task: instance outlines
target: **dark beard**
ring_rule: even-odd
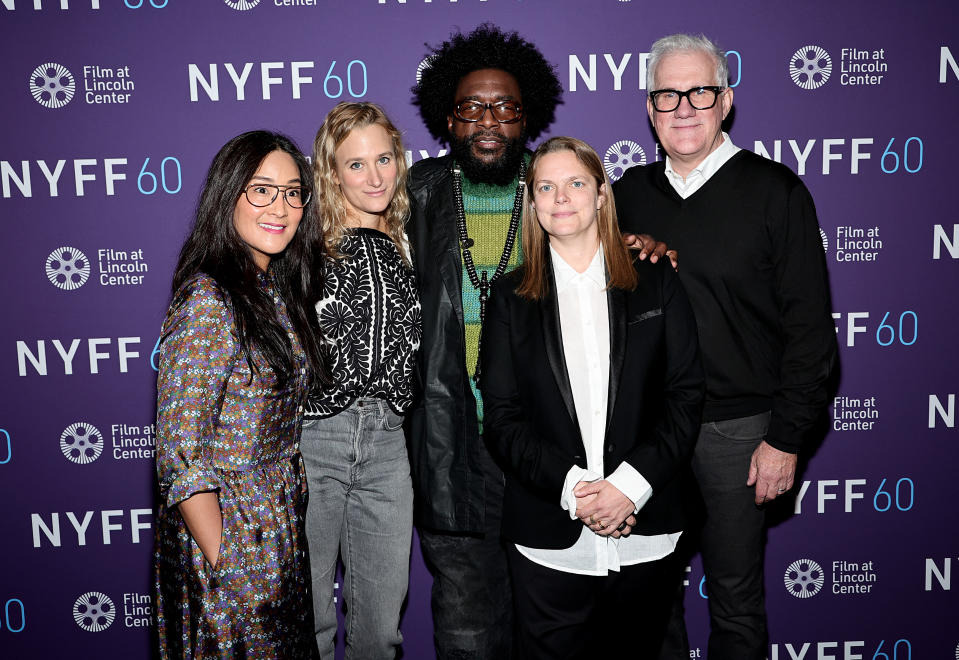
[[[520,137],[506,140],[506,147],[502,157],[496,161],[488,163],[476,159],[472,153],[472,141],[481,138],[484,134],[475,134],[467,138],[462,139],[450,138],[451,153],[467,178],[474,183],[482,183],[499,186],[511,184],[518,174],[520,163],[524,155],[526,142],[525,129]]]

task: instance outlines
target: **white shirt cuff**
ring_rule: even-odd
[[[573,492],[576,485],[582,481],[591,482],[602,478],[601,476],[586,469],[573,465],[568,472],[564,482],[563,491],[561,498],[561,505],[563,509],[568,511],[571,520],[576,520],[576,498]]]
[[[631,465],[624,461],[618,466],[614,472],[607,477],[608,481],[634,503],[634,515],[638,512],[652,496],[652,488],[648,481]]]

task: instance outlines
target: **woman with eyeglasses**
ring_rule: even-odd
[[[322,298],[316,306],[333,384],[311,392],[304,424],[302,447],[310,491],[307,520],[317,643],[323,658],[333,658],[337,619],[333,588],[338,556],[345,570],[342,594],[346,607],[346,658],[369,660],[394,657],[402,639],[399,629],[400,610],[408,588],[413,496],[409,464],[402,424],[413,397],[413,365],[421,334],[420,310],[404,229],[408,211],[405,156],[399,132],[378,105],[354,102],[338,104],[327,116],[316,136],[313,155],[314,175],[327,254]]]
[[[215,156],[201,193],[192,230],[181,251],[173,279],[173,296],[163,327],[159,349],[157,429],[158,516],[156,526],[155,586],[159,657],[164,658],[315,658],[304,530],[305,486],[303,463],[298,448],[303,410],[311,380],[326,378],[319,344],[321,335],[311,303],[317,296],[314,278],[323,233],[310,200],[311,167],[288,137],[256,130],[231,139]]]
[[[666,259],[654,264],[634,258],[623,244],[616,220],[614,200],[600,158],[588,144],[574,138],[554,137],[539,146],[529,163],[522,233],[524,264],[494,284],[481,342],[485,442],[506,475],[502,524],[512,581],[517,644],[524,659],[593,659],[606,639],[615,639],[630,658],[657,658],[682,566],[674,551],[684,525],[683,480],[697,435],[704,390],[695,319],[680,281]]]

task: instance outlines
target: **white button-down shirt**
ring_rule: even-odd
[[[683,199],[688,198],[702,187],[740,148],[732,143],[727,133],[722,132],[723,142],[684,178],[674,171],[670,157],[667,155],[665,165],[665,173],[671,185]]]
[[[610,364],[609,325],[605,267],[602,249],[598,249],[587,269],[579,274],[550,247],[565,359],[577,417],[587,459],[587,469],[573,465],[567,474],[559,504],[575,519],[576,499],[572,492],[578,482],[600,480],[604,473],[604,451]],[[579,538],[571,548],[557,550],[516,546],[518,551],[536,563],[561,571],[585,575],[607,575],[609,570],[618,571],[622,566],[660,559],[674,551],[680,533],[644,536],[634,534],[620,539],[597,535],[584,525]],[[652,495],[651,484],[632,466],[623,461],[606,479],[631,500],[637,513]]]

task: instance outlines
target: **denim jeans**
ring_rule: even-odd
[[[433,578],[431,600],[437,660],[508,660],[511,654],[513,610],[506,548],[500,534],[504,488],[503,474],[483,448],[482,470],[486,485],[485,533],[481,535],[438,533],[420,528],[419,535],[424,558]]]
[[[408,589],[413,497],[408,456],[402,426],[403,417],[393,412],[384,400],[360,398],[349,408],[329,418],[305,421],[300,446],[306,469],[309,491],[306,528],[310,556],[316,637],[322,659],[333,658],[337,622],[333,591],[338,556],[342,558],[344,569],[343,595],[346,606],[346,658],[369,660],[394,657],[403,639],[399,629],[400,611]]]

